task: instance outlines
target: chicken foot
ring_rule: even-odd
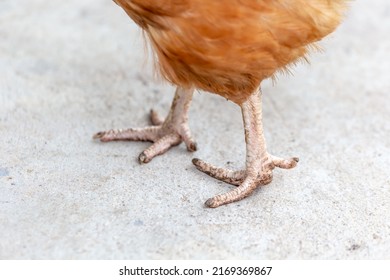
[[[197,150],[197,145],[191,135],[188,123],[188,113],[193,93],[193,89],[186,89],[179,87],[177,87],[170,111],[166,119],[163,121],[154,110],[151,110],[150,117],[152,125],[144,128],[116,129],[109,130],[96,133],[93,137],[95,139],[99,139],[103,142],[118,141],[146,141],[153,142],[153,144],[139,155],[139,163],[148,163],[156,156],[164,153],[172,147],[179,145],[182,141],[186,144],[187,150],[192,152]]]
[[[197,169],[215,178],[238,187],[226,193],[218,195],[205,201],[206,206],[213,208],[226,204],[240,200],[250,195],[258,186],[269,184],[272,180],[272,170],[276,167],[287,169],[295,167],[298,162],[298,158],[284,159],[270,155],[267,151],[262,124],[262,114],[261,101],[262,95],[260,89],[250,96],[247,101],[241,104],[244,125],[246,146],[246,170],[234,171],[222,168],[218,168],[199,159],[193,159],[193,162]]]

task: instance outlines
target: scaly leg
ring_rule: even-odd
[[[118,141],[149,141],[154,143],[140,154],[139,159],[140,163],[148,163],[156,156],[164,153],[172,147],[180,144],[182,141],[186,144],[187,150],[192,152],[197,150],[196,144],[191,135],[188,124],[188,113],[193,93],[193,89],[186,89],[178,87],[173,100],[170,111],[165,121],[161,120],[155,111],[152,110],[150,115],[152,126],[144,128],[135,128],[114,130],[110,130],[96,133],[93,137],[95,139],[99,139],[103,142]]]
[[[221,168],[217,168],[201,160],[197,159],[193,160],[194,165],[201,171],[215,178],[234,185],[239,185],[236,188],[226,193],[218,195],[205,201],[206,206],[213,208],[226,204],[240,200],[250,195],[258,186],[269,184],[272,180],[272,170],[276,167],[287,169],[295,167],[299,158],[284,159],[272,156],[267,151],[262,124],[261,91],[259,90],[250,96],[241,106],[244,124],[246,147],[246,170],[234,171]]]

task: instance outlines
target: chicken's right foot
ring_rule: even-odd
[[[188,151],[196,151],[197,147],[196,144],[191,135],[188,124],[188,113],[189,107],[192,97],[193,89],[189,89],[177,88],[175,96],[169,113],[164,122],[153,109],[151,110],[150,115],[152,126],[144,128],[135,128],[103,131],[97,133],[92,137],[95,139],[99,139],[103,142],[118,141],[146,141],[153,142],[153,144],[139,155],[139,163],[148,163],[156,156],[164,153],[172,147],[179,145],[182,141],[185,142]]]

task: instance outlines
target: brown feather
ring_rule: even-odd
[[[278,71],[282,70],[306,55],[312,44],[332,32],[339,25],[348,0],[203,0],[115,0],[137,24],[145,30],[157,55],[160,72],[169,81],[185,88],[194,87],[218,94],[238,104],[244,102],[256,89],[262,80],[272,76]]]

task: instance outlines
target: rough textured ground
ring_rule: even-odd
[[[312,66],[304,65],[295,68],[294,77],[280,77],[275,87],[269,82],[264,84],[264,112],[266,135],[270,151],[278,156],[300,156],[299,167],[290,171],[277,170],[272,184],[258,190],[246,200],[216,209],[203,208],[203,202],[215,194],[226,191],[229,187],[198,172],[190,163],[195,155],[219,166],[243,167],[245,154],[244,138],[239,107],[217,96],[202,93],[196,94],[190,114],[190,125],[201,149],[194,154],[187,153],[183,145],[141,167],[135,159],[148,143],[116,143],[102,144],[91,140],[93,132],[114,127],[128,127],[148,124],[147,113],[151,106],[166,114],[173,94],[173,88],[154,79],[150,63],[146,62],[142,38],[139,30],[112,1],[96,0],[70,1],[21,1],[1,0],[0,8],[0,259],[225,259],[381,259],[390,257],[390,104],[389,100],[390,2],[386,0],[368,1],[355,1],[348,18],[340,29],[323,43],[326,52],[312,55]]]

